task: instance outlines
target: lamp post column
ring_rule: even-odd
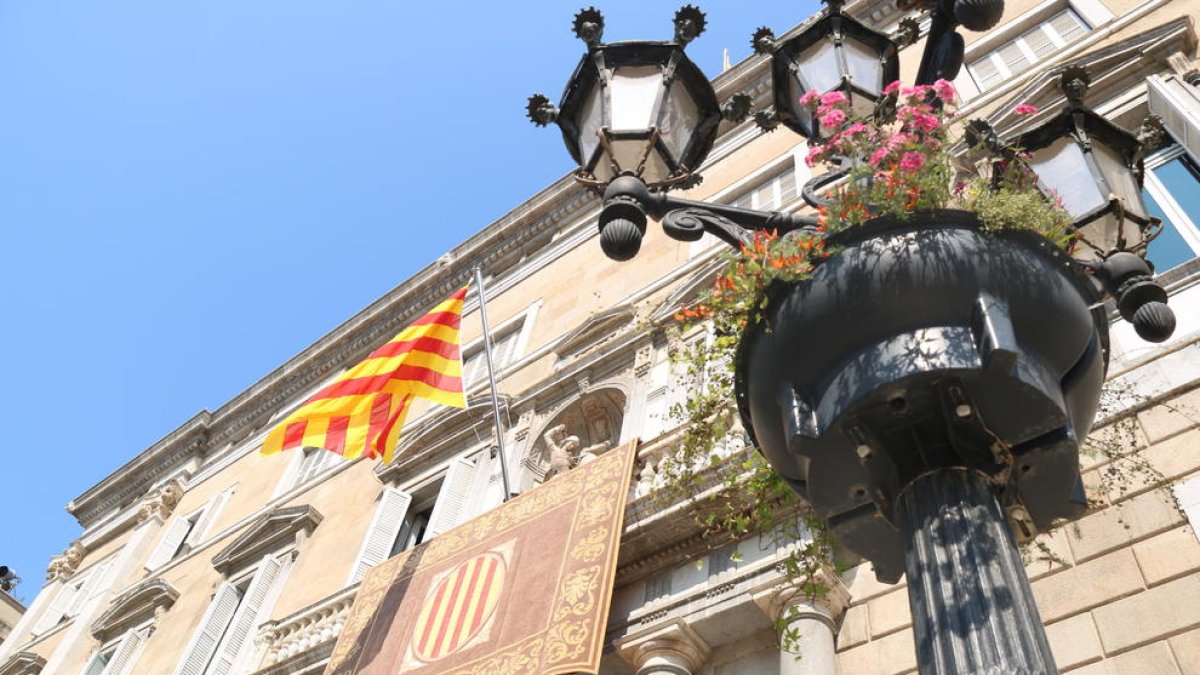
[[[904,539],[906,572],[920,675],[950,675],[958,673],[1021,674],[1049,674],[1058,672],[1033,597],[1025,569],[1002,512],[987,480],[976,472],[960,469],[938,469],[914,480],[900,495],[897,509]]]

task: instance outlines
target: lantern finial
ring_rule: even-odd
[[[1084,96],[1091,81],[1091,78],[1086,68],[1082,66],[1074,65],[1066,68],[1061,75],[1060,86],[1069,103],[1072,108],[1082,106]]]
[[[706,16],[699,8],[693,5],[687,5],[678,10],[674,18],[675,32],[675,41],[685,46],[697,37],[702,34],[706,27]]]
[[[601,12],[594,7],[589,7],[582,10],[574,16],[573,29],[576,36],[587,44],[590,49],[599,45],[603,36],[604,20]]]
[[[543,127],[552,122],[556,121],[558,117],[559,111],[545,95],[538,93],[529,97],[526,108],[527,116],[536,126]]]

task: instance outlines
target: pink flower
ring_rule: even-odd
[[[1020,104],[1015,107],[1013,111],[1016,115],[1026,116],[1035,114],[1038,112],[1038,108],[1029,104]]]
[[[896,80],[885,86],[882,93],[885,95],[889,95],[895,93],[899,91],[901,86],[900,81]]]
[[[799,100],[800,105],[810,106],[820,97],[820,93],[815,90],[808,90]]]
[[[810,148],[806,154],[805,161],[808,166],[814,166],[824,153],[825,151],[824,146],[815,146]]]
[[[940,123],[936,116],[925,113],[918,113],[913,115],[912,124],[916,129],[927,132],[933,132],[939,127]]]
[[[873,166],[877,167],[890,154],[890,150],[886,148],[881,148],[874,152],[869,159],[869,163]]]
[[[820,124],[827,129],[831,129],[840,125],[845,121],[846,117],[845,113],[839,110],[834,109],[827,112],[822,116],[820,118]]]
[[[825,94],[821,97],[821,106],[833,106],[842,103],[848,102],[848,99],[845,94],[840,91],[832,91]]]
[[[846,136],[850,136],[868,131],[868,127],[864,124],[860,122],[856,122],[847,127],[844,133]]]
[[[949,102],[953,100],[956,94],[954,86],[949,82],[943,79],[938,79],[932,86],[938,97],[945,102]]]
[[[925,164],[925,158],[921,153],[914,151],[910,151],[903,154],[899,164],[900,168],[905,171],[917,171]]]
[[[894,150],[903,145],[913,140],[912,136],[904,132],[897,132],[888,139],[885,147],[889,150]]]

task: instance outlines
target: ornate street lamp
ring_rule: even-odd
[[[776,119],[794,131],[810,139],[819,139],[828,135],[808,107],[800,103],[800,99],[811,90],[823,94],[839,90],[847,96],[855,113],[865,116],[871,113],[882,96],[884,87],[899,78],[898,44],[888,36],[864,25],[841,11],[842,0],[826,0],[827,7],[818,20],[790,39],[779,42],[769,28],[759,28],[751,39],[756,52],[771,55]]]
[[[763,314],[749,322],[740,337],[735,365],[737,403],[746,431],[775,471],[822,517],[839,545],[873,563],[877,577],[891,583],[906,573],[921,674],[1055,672],[1054,662],[1013,537],[1026,539],[1063,519],[1079,518],[1086,507],[1078,461],[1080,442],[1092,428],[1108,358],[1108,325],[1102,291],[1112,294],[1143,335],[1167,334],[1165,294],[1151,279],[1120,226],[1147,222],[1129,172],[1141,154],[1075,104],[1059,127],[1074,133],[1027,138],[1035,168],[1056,172],[1073,157],[1104,200],[1079,198],[1080,224],[1118,233],[1101,261],[1079,261],[1032,231],[985,232],[976,214],[950,210],[918,212],[905,219],[883,216],[827,238],[840,252],[816,264],[807,280],[771,286]],[[543,95],[530,98],[528,114],[540,126],[556,120],[579,167],[579,182],[604,194],[599,223],[602,250],[615,260],[636,256],[649,217],[659,218],[667,235],[685,241],[710,233],[735,246],[746,243],[752,230],[814,231],[815,218],[678,199],[667,191],[697,181],[696,171],[711,146],[719,118],[739,119],[748,112],[748,99],[736,97],[719,112],[711,89],[682,53],[682,46],[703,28],[703,14],[690,6],[677,13],[675,42],[600,45],[600,13],[590,9],[577,16],[575,28],[589,50],[556,109]],[[772,54],[776,110],[755,115],[767,130],[780,122],[814,140],[823,132],[798,103],[806,92],[842,91],[860,114],[876,108],[885,85],[896,78],[895,42],[843,14],[836,0],[822,16],[793,38],[779,42],[761,28],[754,36],[755,49]],[[988,30],[1003,14],[1003,0],[935,0],[917,83],[954,79],[962,65],[963,39],[955,29]],[[1041,182],[1050,187],[1058,177],[1047,173]],[[826,174],[804,188],[809,196]]]

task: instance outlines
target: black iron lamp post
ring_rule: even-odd
[[[879,579],[893,583],[906,572],[919,665],[923,675],[963,673],[1053,673],[1054,663],[1016,544],[1086,509],[1078,461],[1079,443],[1091,430],[1109,357],[1104,292],[1147,324],[1154,335],[1171,332],[1160,315],[1166,299],[1138,255],[1119,248],[1097,260],[1078,260],[1029,230],[985,233],[974,213],[944,210],[919,212],[905,220],[883,216],[828,238],[840,251],[816,266],[809,280],[770,287],[765,312],[744,329],[735,362],[737,403],[748,433],[775,470],[809,503],[843,547],[872,562]],[[736,96],[721,110],[709,84],[682,53],[683,45],[703,29],[703,14],[690,6],[677,13],[675,41],[601,44],[602,18],[593,8],[578,14],[574,27],[589,49],[556,108],[541,94],[530,98],[528,114],[539,125],[558,122],[583,184],[604,194],[599,223],[602,249],[615,260],[635,257],[650,216],[660,220],[668,236],[693,241],[708,231],[734,246],[747,242],[752,230],[811,231],[816,219],[679,199],[669,189],[694,183],[722,118],[739,119],[748,113],[748,99]],[[836,3],[798,35],[781,42],[762,29],[753,36],[756,49],[772,54],[776,109],[755,116],[766,129],[779,122],[812,139],[823,133],[798,105],[801,94],[840,90],[861,113],[879,105],[885,83],[896,77],[895,42],[847,17]],[[1108,210],[1087,201],[1082,226],[1111,216],[1141,222],[1130,146],[1118,140],[1100,150],[1098,124],[1075,105],[1068,116],[1090,165]],[[995,25],[1003,10],[1002,0],[937,0],[917,82],[953,79],[961,66],[963,41],[957,25],[980,31]],[[1030,139],[1034,168],[1053,165],[1071,142],[1047,135]]]

